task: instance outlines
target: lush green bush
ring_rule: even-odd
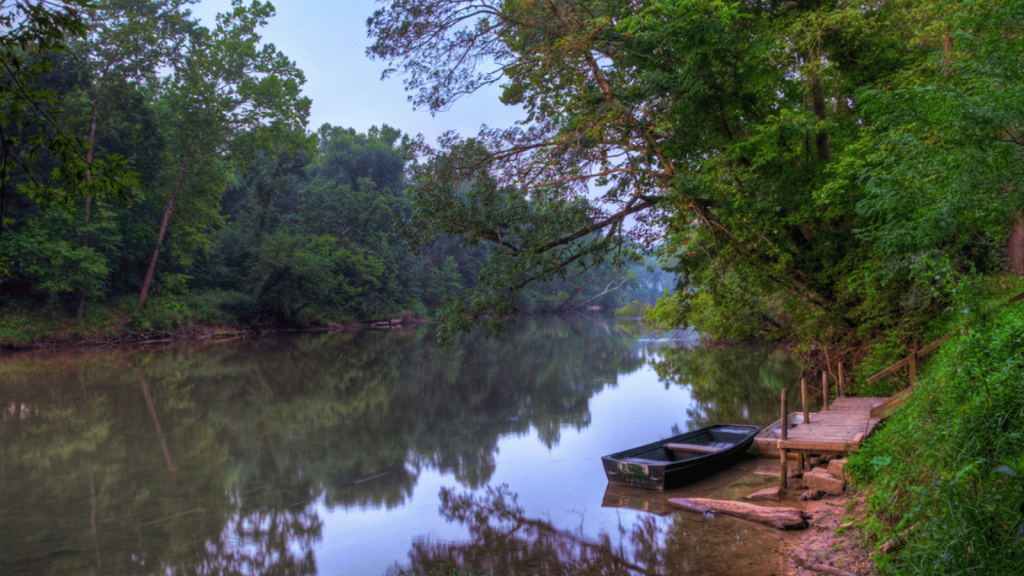
[[[621,307],[615,311],[615,315],[622,318],[642,318],[651,310],[651,306],[638,300],[633,300],[633,301]]]
[[[1018,305],[979,319],[939,350],[910,399],[865,446],[851,458],[850,471],[856,481],[869,484],[871,503],[885,525],[874,532],[879,541],[894,537],[907,543],[897,554],[879,557],[881,569],[894,574],[1024,574],[1024,365],[1024,310]]]

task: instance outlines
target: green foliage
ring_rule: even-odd
[[[191,33],[186,48],[177,60],[172,74],[152,79],[151,86],[166,147],[160,179],[160,191],[166,202],[152,257],[140,293],[139,308],[145,303],[172,215],[176,232],[172,237],[180,262],[188,264],[193,252],[205,250],[209,245],[209,233],[224,224],[218,205],[228,176],[225,160],[244,159],[291,136],[304,128],[308,117],[310,100],[300,95],[305,79],[300,69],[272,44],[263,44],[259,31],[274,14],[273,5],[257,1],[246,7],[241,0],[233,0],[231,10],[218,15],[214,29],[198,27]]]
[[[414,102],[437,111],[503,75],[503,102],[524,107],[526,125],[503,131],[484,129],[476,139],[442,138],[436,150],[424,149],[412,194],[428,233],[440,230],[469,242],[490,242],[498,266],[482,269],[488,287],[469,312],[497,311],[501,289],[526,292],[525,283],[553,279],[582,260],[596,261],[614,251],[624,216],[641,213],[640,237],[665,231],[663,253],[684,280],[675,312],[661,314],[715,336],[796,338],[806,345],[847,346],[895,331],[906,341],[920,340],[955,298],[954,290],[974,275],[998,272],[1002,266],[1002,241],[1021,205],[1020,68],[1019,3],[928,2],[913,0],[880,3],[870,9],[838,2],[732,2],[693,0],[640,4],[607,0],[558,3],[501,3],[501,10],[474,10],[468,1],[413,0],[389,3],[370,18],[371,54],[392,64],[387,73],[404,73]],[[483,63],[497,62],[497,73]]]
[[[194,277],[184,274],[166,274],[162,276],[158,292],[165,295],[172,296],[186,295],[189,294],[188,282]]]
[[[115,251],[119,243],[119,237],[109,220],[97,220],[87,229],[74,221],[72,216],[63,212],[51,212],[28,222],[19,233],[8,241],[11,257],[19,263],[17,271],[31,286],[34,291],[48,295],[52,304],[57,304],[60,297],[82,292],[89,298],[98,299],[105,295],[110,269],[107,259],[100,247]],[[83,246],[77,241],[78,233],[90,232],[102,242],[101,246]]]
[[[939,350],[910,399],[851,461],[850,471],[858,481],[871,484],[872,505],[899,532],[912,527],[908,540],[912,543],[893,562],[891,569],[900,574],[959,574],[969,570],[997,574],[1017,573],[1024,568],[1024,540],[1020,535],[1024,492],[1016,474],[1024,445],[1024,385],[1019,375],[1024,362],[1024,313],[1016,306],[970,323],[969,329]]]
[[[88,0],[63,0],[51,2],[5,1],[0,4],[0,25],[5,31],[0,37],[0,121],[0,208],[8,193],[8,185],[17,175],[19,190],[43,207],[71,208],[76,200],[83,197],[124,197],[130,187],[137,183],[137,174],[128,170],[124,157],[112,154],[102,158],[88,158],[85,152],[90,146],[70,132],[58,106],[57,91],[45,85],[44,77],[56,69],[55,63],[71,52],[71,43],[87,34],[87,10],[92,6]],[[47,171],[40,171],[35,163],[42,158],[57,160]],[[0,239],[7,223],[0,209]]]
[[[340,246],[337,239],[329,236],[298,237],[279,233],[266,239],[257,256],[251,279],[255,284],[255,295],[263,315],[287,324],[296,323],[303,325],[311,322],[312,318],[298,314],[309,306],[347,310],[362,315],[376,313],[374,297],[380,286],[380,262],[364,251]]]
[[[615,315],[622,318],[641,318],[650,313],[652,309],[650,305],[645,304],[637,300],[633,300],[615,311]]]
[[[130,331],[145,333],[187,333],[202,327],[233,326],[239,319],[226,311],[231,309],[227,303],[235,301],[237,294],[218,291],[197,294],[188,294],[172,295],[165,292],[155,294],[149,306],[143,311],[137,310],[133,305],[128,307],[126,299],[127,312],[131,315],[127,326]]]

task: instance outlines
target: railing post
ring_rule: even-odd
[[[823,401],[823,410],[827,411],[829,408],[828,400],[829,390],[826,371],[822,371],[822,379]]]
[[[781,412],[780,443],[779,449],[780,457],[780,483],[779,487],[780,493],[780,500],[782,491],[786,490],[788,485],[787,460],[787,450],[781,446],[781,442],[788,440],[788,404],[787,397],[788,391],[785,387],[781,393]]]
[[[843,362],[838,362],[838,379],[839,397],[845,397],[845,379],[843,369]]]
[[[809,413],[807,401],[807,387],[806,378],[801,378],[802,407],[803,413],[804,422],[809,424]],[[783,417],[788,419],[788,415]]]

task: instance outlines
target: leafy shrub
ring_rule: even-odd
[[[619,308],[615,313],[617,317],[630,318],[639,318],[643,317],[651,310],[650,306],[638,300],[635,300]]]
[[[224,312],[230,315],[240,323],[245,324],[252,324],[258,319],[260,309],[258,301],[254,297],[240,293],[233,293],[230,297],[226,298],[218,303],[218,307]]]

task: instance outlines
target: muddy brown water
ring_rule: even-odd
[[[777,418],[779,390],[797,379],[796,361],[773,350],[692,348],[694,341],[651,338],[632,325],[578,317],[520,320],[502,342],[467,334],[449,348],[438,348],[428,325],[406,333],[367,331],[128,349],[6,355],[0,362],[0,574],[445,574],[451,572],[487,574],[778,574],[779,533],[726,517],[705,517],[670,509],[666,498],[678,496],[735,497],[771,484],[771,478],[752,474],[756,459],[673,492],[661,493],[607,484],[600,456],[717,422],[766,424]]]

